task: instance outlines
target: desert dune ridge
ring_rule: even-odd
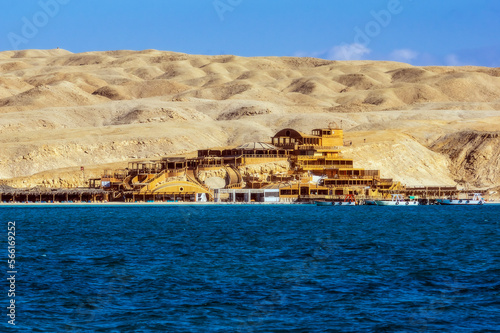
[[[409,185],[456,185],[484,188],[500,185],[498,169],[500,162],[500,69],[481,67],[416,67],[403,63],[380,61],[332,61],[310,58],[274,57],[202,56],[152,50],[74,53],[59,49],[0,52],[0,177],[4,183],[15,186],[81,186],[84,182],[79,166],[86,166],[87,176],[98,176],[105,168],[124,167],[128,161],[155,159],[163,156],[184,154],[215,146],[232,146],[251,141],[266,141],[280,129],[290,127],[307,133],[314,128],[337,126],[345,129],[345,140],[353,143],[344,149],[344,156],[355,158],[355,166],[382,169],[382,177],[393,178]]]

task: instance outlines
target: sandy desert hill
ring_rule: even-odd
[[[486,188],[500,185],[500,68],[470,67],[415,67],[404,63],[372,61],[330,61],[310,58],[272,57],[202,56],[152,50],[74,53],[58,49],[0,52],[0,177],[5,183],[17,186],[69,186],[83,184],[79,166],[86,166],[86,177],[97,176],[106,168],[123,167],[127,161],[153,159],[163,156],[185,154],[207,147],[236,145],[249,141],[266,141],[279,129],[291,127],[305,132],[334,123],[345,129],[345,140],[353,143],[344,150],[344,156],[355,158],[355,166],[382,169],[382,177],[395,178],[409,185],[465,185]]]

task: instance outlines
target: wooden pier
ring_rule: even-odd
[[[39,203],[50,202],[97,202],[108,201],[109,195],[105,190],[93,188],[60,188],[54,189],[42,187],[26,188],[15,188],[4,185],[0,185],[0,203],[27,202],[35,202]]]
[[[394,194],[402,194],[405,198],[409,198],[417,200],[422,204],[435,204],[437,199],[444,198],[465,198],[472,197],[474,193],[482,193],[482,191],[476,190],[460,190],[453,186],[414,186],[410,187],[408,186],[403,189],[396,191],[391,191],[387,192],[387,195]],[[303,202],[328,201],[342,201],[345,199],[345,195],[300,195],[298,201]],[[368,200],[376,200],[387,199],[391,197],[376,196],[372,196],[360,194],[354,194],[357,202],[362,204]]]

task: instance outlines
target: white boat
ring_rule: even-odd
[[[391,194],[392,198],[391,200],[376,200],[375,203],[379,206],[414,206],[419,205],[419,202],[414,200],[412,201],[405,201],[403,195],[399,194]]]
[[[482,198],[480,193],[474,193],[474,194],[472,199],[438,199],[436,200],[439,204],[444,205],[481,205],[485,203],[485,200]]]
[[[356,204],[356,202],[352,201],[346,201],[342,202],[334,202],[334,205],[337,206],[355,206]]]
[[[337,206],[355,206],[356,204],[356,200],[353,194],[350,194],[346,195],[343,202],[334,202],[334,205]]]

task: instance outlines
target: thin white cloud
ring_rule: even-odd
[[[445,60],[445,64],[448,66],[461,66],[463,65],[456,54],[450,54],[446,56]]]
[[[409,49],[397,49],[399,50],[394,50],[390,55],[391,60],[400,62],[404,62],[408,63],[418,58],[419,54],[419,53],[413,50]]]
[[[338,45],[333,47],[328,51],[326,55],[327,59],[332,60],[362,60],[365,56],[370,54],[371,50],[364,45],[357,43],[347,44]]]
[[[294,56],[299,57],[313,57],[326,59],[331,60],[361,60],[365,59],[365,56],[371,53],[371,50],[365,46],[361,44],[354,43],[352,44],[345,44],[334,46],[330,50],[318,52],[304,52],[300,51],[295,53]]]

